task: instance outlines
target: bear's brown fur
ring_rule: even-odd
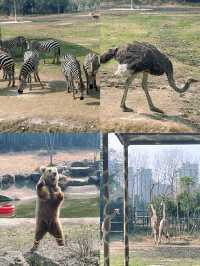
[[[47,232],[55,237],[58,245],[63,246],[64,244],[64,238],[62,228],[59,217],[60,215],[60,207],[64,199],[64,194],[58,185],[59,176],[58,173],[57,168],[53,167],[41,167],[41,171],[42,175],[36,186],[37,196],[36,220],[36,226],[35,239],[32,251],[36,250],[38,248],[40,240],[42,239]]]

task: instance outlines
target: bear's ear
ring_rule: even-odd
[[[41,166],[40,169],[41,174],[42,174],[46,171],[46,167],[45,166]]]

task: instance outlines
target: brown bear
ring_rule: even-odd
[[[42,175],[36,186],[37,197],[36,216],[36,226],[35,239],[34,244],[31,251],[35,251],[38,247],[41,240],[47,232],[54,236],[59,246],[64,246],[64,238],[62,228],[59,217],[60,215],[60,207],[63,202],[64,198],[64,194],[58,185],[59,175],[56,167],[41,167],[40,170]]]

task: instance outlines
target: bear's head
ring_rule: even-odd
[[[41,175],[42,173],[42,178],[47,186],[58,186],[59,175],[56,167],[48,167],[42,166],[40,169]]]

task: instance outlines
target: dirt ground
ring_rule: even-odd
[[[104,71],[101,75],[101,109],[100,124],[103,131],[138,132],[149,133],[158,132],[167,132],[171,133],[178,132],[197,132],[200,128],[200,112],[199,108],[200,100],[200,95],[199,84],[193,84],[190,90],[182,95],[180,95],[172,90],[168,85],[165,77],[150,77],[149,84],[149,91],[155,106],[163,110],[164,114],[155,113],[150,111],[148,105],[145,95],[141,87],[141,79],[138,77],[130,87],[127,99],[127,106],[133,110],[133,112],[127,113],[121,111],[120,104],[123,93],[124,79],[115,77],[110,73]],[[184,84],[184,77],[179,74],[177,80],[177,84]]]
[[[49,156],[46,152],[42,151],[36,152],[32,151],[34,152],[25,152],[21,153],[15,152],[3,154],[0,154],[0,175],[7,174],[31,173],[36,170],[42,165],[47,165],[49,162]],[[61,162],[66,162],[79,161],[84,159],[89,160],[93,160],[94,158],[94,152],[85,150],[83,151],[79,150],[73,151],[74,150],[66,152],[60,151],[59,151],[54,154],[53,159],[56,164],[63,163]],[[23,162],[26,161],[26,164]]]
[[[49,130],[55,132],[57,131],[62,132],[97,131],[98,127],[98,116],[100,100],[99,92],[94,91],[82,101],[78,99],[74,100],[71,94],[66,93],[66,84],[65,79],[61,71],[60,65],[51,65],[52,59],[48,57],[47,64],[44,65],[41,59],[39,70],[40,77],[46,89],[41,88],[38,83],[33,83],[33,90],[29,92],[29,88],[25,89],[23,95],[17,95],[17,88],[7,88],[7,81],[0,81],[0,132],[22,132],[26,131],[37,132],[45,131]],[[75,15],[48,16],[32,17],[28,18],[32,23],[7,25],[2,26],[2,35],[4,39],[16,36],[17,32],[29,39],[58,39],[62,46],[61,54],[70,53],[75,54],[82,64],[84,58],[89,51],[96,51],[98,46],[99,41],[96,35],[98,35],[98,23],[94,21],[86,13]],[[19,70],[22,64],[22,58],[16,58],[16,87],[18,83]],[[85,79],[84,74],[82,74],[84,81]],[[91,27],[91,31],[87,30]],[[79,26],[81,22],[82,27]]]

